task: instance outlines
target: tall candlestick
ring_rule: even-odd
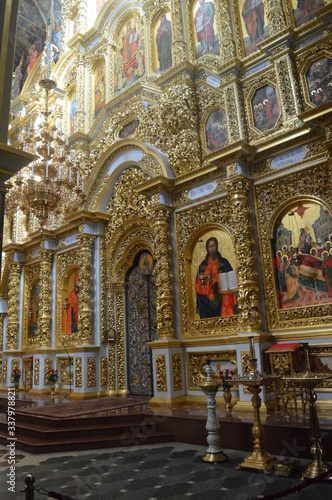
[[[254,343],[254,339],[253,336],[249,336],[251,337],[247,337],[249,338],[250,354],[251,359],[255,359]]]

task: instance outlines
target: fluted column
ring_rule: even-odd
[[[257,274],[255,269],[254,242],[251,231],[252,226],[251,221],[251,216],[252,212],[249,206],[249,200],[250,180],[242,175],[236,175],[226,181],[227,192],[231,202],[232,208],[232,225],[234,242],[234,246],[238,267],[238,295],[239,321],[242,331],[256,331],[261,329],[261,322],[259,314],[259,293],[257,279]]]
[[[19,289],[20,279],[22,267],[22,263],[16,262],[12,262],[10,266],[10,273],[8,287],[8,319],[6,337],[6,349],[10,350],[18,348],[18,339],[19,317]]]
[[[76,98],[75,124],[74,132],[85,132],[85,119],[86,115],[85,108],[85,87],[86,89],[85,80],[85,58],[83,54],[79,54],[77,58],[77,67]]]
[[[93,237],[84,234],[79,237],[80,243],[81,261],[82,263],[80,273],[80,281],[81,285],[80,290],[79,315],[79,325],[80,339],[82,344],[93,344],[92,319],[93,295],[92,255]]]
[[[264,2],[265,13],[267,19],[267,23],[269,27],[269,31],[271,36],[278,33],[282,30],[286,28],[286,23],[283,9],[282,4],[282,0],[269,0]]]
[[[171,261],[170,256],[170,252],[171,248],[169,244],[169,225],[171,209],[165,206],[160,205],[154,208],[155,211],[153,215],[155,231],[155,243],[156,247],[155,251],[156,265],[157,303],[157,326],[159,338],[163,339],[170,338],[174,338],[173,307],[173,288],[171,282],[173,276],[170,270]]]
[[[183,16],[182,9],[182,4],[181,0],[171,0],[171,11],[172,33],[172,54],[173,66],[175,66],[187,59],[187,45],[184,40]]]
[[[221,63],[224,64],[230,61],[236,57],[236,49],[232,31],[231,20],[229,9],[229,4],[227,0],[220,0],[219,2],[215,2],[215,6],[217,14],[218,24],[218,30],[220,35],[219,42],[220,53]]]
[[[41,289],[40,300],[40,308],[38,322],[38,336],[40,340],[40,345],[43,347],[50,347],[51,318],[52,287],[51,284],[52,272],[53,252],[45,249],[40,252],[41,261],[40,259],[40,285]]]

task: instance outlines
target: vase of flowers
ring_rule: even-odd
[[[48,380],[50,383],[51,393],[51,397],[55,395],[55,383],[57,382],[58,378],[58,370],[53,369],[49,371]]]
[[[225,375],[223,371],[220,372],[222,379],[223,395],[225,403],[225,406],[226,410],[230,410],[232,408],[232,404],[231,402],[232,398],[231,387],[231,381],[234,374],[234,371],[229,371],[231,370],[225,369]]]
[[[13,371],[13,378],[16,392],[19,388],[19,384],[21,376],[21,372],[18,368],[14,368]]]

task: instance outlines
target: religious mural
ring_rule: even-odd
[[[105,66],[105,62],[103,61],[96,66],[94,73],[94,119],[97,117],[101,110],[104,106],[106,101],[106,89]]]
[[[255,127],[261,131],[265,131],[273,128],[280,114],[275,88],[269,85],[267,85],[257,90],[252,100],[252,108],[254,123]]]
[[[215,151],[224,147],[226,142],[228,138],[228,133],[226,115],[223,110],[219,110],[212,112],[206,123],[206,140],[207,148],[211,151]]]
[[[62,294],[62,333],[67,334],[78,333],[79,309],[80,283],[79,269],[77,268],[72,271],[68,277],[67,281],[65,284]]]
[[[20,0],[18,18],[14,64],[13,99],[15,99],[21,92],[24,84],[26,80],[44,49],[45,44],[49,39],[50,9],[50,0],[40,0],[37,7],[35,0]],[[52,29],[52,51],[54,62],[57,63],[60,53],[60,28],[61,22],[62,4],[61,0],[55,0],[54,5]],[[47,19],[47,26],[44,20]]]
[[[33,67],[44,48],[46,37],[46,25],[43,17],[33,0],[20,0],[19,6],[19,10],[17,27],[14,66],[13,100],[20,94],[24,84]]]
[[[330,213],[319,204],[311,202],[300,202],[291,206],[283,217],[278,222],[275,237],[275,263],[278,287],[277,293],[279,301],[279,308],[302,307],[328,303],[332,303],[332,218]],[[298,253],[301,258],[293,258]]]
[[[163,14],[158,20],[155,26],[156,54],[155,62],[155,66],[157,74],[163,74],[172,67],[172,50],[171,52],[172,37],[171,16],[169,12],[167,14]]]
[[[191,275],[192,295],[196,300],[193,299],[193,311],[195,318],[208,318],[226,316],[231,316],[238,313],[237,300],[237,291],[238,287],[237,283],[236,264],[233,245],[230,235],[220,230],[207,233],[200,238],[194,247],[191,266]]]
[[[324,0],[292,0],[292,5],[295,24],[296,27],[299,27],[306,23],[315,17],[315,12],[320,8],[324,7]]]
[[[324,57],[316,61],[312,64],[306,76],[309,90],[310,98],[311,102],[318,106],[332,100],[332,60],[328,57]]]
[[[38,331],[38,321],[40,305],[40,280],[38,280],[32,287],[30,291],[30,295],[29,299],[30,305],[29,304],[28,323],[28,338],[36,338]]]
[[[245,54],[247,56],[251,54],[257,50],[257,44],[269,37],[269,30],[266,19],[263,0],[239,0],[239,7]]]
[[[196,57],[197,59],[202,56],[207,54],[220,55],[216,22],[215,15],[215,1],[198,0],[193,3],[193,20],[195,37]]]
[[[115,95],[127,88],[140,79],[145,75],[145,39],[142,21],[139,17],[134,17],[126,22],[119,31],[116,40],[115,67]]]
[[[119,134],[119,138],[122,139],[126,138],[134,134],[139,124],[139,121],[137,120],[133,120],[122,128]]]

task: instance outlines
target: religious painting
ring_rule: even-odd
[[[145,74],[145,39],[143,23],[139,17],[134,17],[125,23],[119,31],[116,38],[115,61],[114,67],[115,75],[114,81],[115,83],[115,94],[129,87],[134,83],[142,78]]]
[[[224,147],[227,141],[228,137],[228,133],[226,116],[225,112],[221,110],[218,110],[211,113],[206,123],[206,142],[207,148],[211,151],[215,151]]]
[[[54,63],[57,63],[60,55],[60,46],[61,34],[60,27],[61,29],[61,24],[62,4],[60,0],[55,0],[54,3],[53,21],[52,26],[52,40],[51,44],[53,56]],[[49,26],[50,24],[51,14],[49,10]],[[49,31],[48,33],[47,39],[49,39]]]
[[[306,76],[309,92],[311,102],[318,106],[332,100],[332,59],[328,57],[323,57],[311,65],[309,70]]]
[[[306,23],[315,17],[315,12],[320,8],[324,7],[324,0],[292,0],[292,4],[295,27],[299,27]]]
[[[69,97],[69,111],[68,130],[68,134],[70,135],[74,134],[75,130],[75,123],[76,103],[76,92]]]
[[[134,134],[139,124],[139,120],[133,120],[122,128],[119,134],[119,138],[122,139],[124,139]]]
[[[217,56],[221,55],[220,54],[215,13],[215,1],[197,0],[193,4],[193,22],[195,41],[196,57],[197,59],[206,54],[212,54]]]
[[[255,52],[258,44],[270,36],[266,18],[264,4],[263,0],[239,0],[239,7],[240,21],[242,30],[245,55],[248,56]]]
[[[33,284],[30,290],[29,299],[28,325],[28,339],[35,338],[38,333],[38,321],[40,306],[40,280],[39,280]]]
[[[257,90],[251,102],[254,124],[255,127],[262,132],[270,129],[274,127],[280,115],[280,112],[275,88],[269,85],[266,85]]]
[[[238,283],[237,282],[236,261],[233,244],[230,236],[226,231],[218,230],[214,230],[204,234],[198,240],[193,250],[191,266],[191,278],[192,306],[194,319],[201,319],[225,316],[232,316],[238,313],[237,298]]]
[[[71,271],[66,280],[64,286],[62,293],[62,334],[66,334],[69,335],[78,332],[79,312],[80,281],[80,272],[79,268],[75,268],[75,269]]]
[[[94,74],[94,119],[96,119],[101,110],[104,106],[106,101],[106,89],[105,66],[105,62],[103,61],[98,64],[95,69]]]
[[[46,26],[45,19],[33,0],[20,0],[19,8],[14,62],[13,100],[21,93],[24,83],[31,72],[39,56],[42,52],[44,48],[46,37]]]
[[[154,38],[156,43],[155,48],[155,66],[157,74],[163,74],[172,68],[172,49],[171,51],[172,39],[171,14],[168,12],[161,15],[157,22],[155,26]]]
[[[301,307],[324,304],[332,302],[332,217],[330,212],[317,203],[303,201],[291,205],[287,211],[277,223],[276,229],[274,250],[277,288],[278,307],[283,309],[295,307]]]

